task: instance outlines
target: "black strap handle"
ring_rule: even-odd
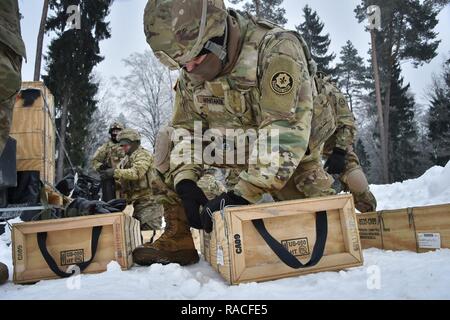
[[[303,264],[280,243],[269,234],[262,219],[252,220],[253,224],[259,233],[272,250],[285,264],[294,269],[300,269],[314,266],[319,263],[319,262],[323,256],[328,233],[328,228],[327,211],[316,212],[316,242],[312,252],[311,259],[307,264]]]
[[[47,237],[47,232],[43,232],[41,233],[37,233],[37,240],[40,251],[46,262],[49,267],[54,273],[62,278],[67,278],[73,275],[75,273],[67,273],[60,270],[57,264],[48,251],[46,243]],[[92,229],[91,252],[91,259],[80,264],[76,264],[79,268],[82,273],[90,264],[91,264],[95,257],[101,232],[102,230],[102,226],[97,226]]]

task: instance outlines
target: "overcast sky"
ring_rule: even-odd
[[[135,52],[142,52],[149,48],[145,40],[143,29],[143,13],[147,0],[115,0],[110,17],[112,32],[112,38],[101,42],[101,54],[106,58],[95,70],[106,80],[114,76],[120,77],[127,73],[122,60]],[[347,40],[351,40],[362,56],[367,60],[369,45],[369,35],[364,29],[364,25],[357,22],[353,10],[360,1],[356,0],[337,1],[333,0],[318,0],[314,1],[298,0],[285,0],[283,5],[286,9],[288,22],[287,28],[292,29],[303,21],[301,9],[307,4],[317,11],[320,17],[325,24],[325,31],[330,34],[332,40],[330,50],[339,55],[340,50]],[[432,73],[438,73],[445,57],[450,57],[450,6],[446,6],[439,16],[440,22],[436,30],[442,42],[439,48],[439,55],[431,63],[415,69],[408,63],[403,65],[403,74],[407,81],[411,83],[412,90],[419,102],[427,104],[426,93],[431,82]],[[24,17],[22,21],[22,34],[27,47],[28,61],[23,68],[23,80],[32,80],[33,76],[37,34],[39,26],[43,0],[19,0],[20,11]],[[48,44],[48,38],[46,37],[45,49]]]

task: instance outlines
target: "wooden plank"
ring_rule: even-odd
[[[24,82],[21,89],[37,89],[41,91],[41,96],[29,107],[23,107],[23,99],[17,99],[13,112],[13,120],[11,130],[11,134],[17,141],[17,165],[18,171],[40,171],[42,180],[54,185],[55,167],[55,148],[54,105],[54,98],[42,82]]]
[[[211,235],[203,234],[203,246],[206,257],[210,251],[210,264],[231,284],[270,280],[322,271],[339,270],[350,267],[361,266],[363,261],[353,202],[353,198],[348,195],[317,199],[299,200],[235,208],[226,208],[224,217],[219,213],[214,214],[214,229]],[[295,256],[303,263],[309,262],[316,239],[316,233],[315,220],[316,212],[327,210],[328,222],[328,233],[324,256],[317,266],[305,269],[295,270],[285,265],[268,246],[253,226],[252,219],[264,219],[266,227],[270,234],[287,248]]]
[[[383,243],[381,233],[381,225],[379,221],[378,214],[376,213],[367,213],[365,214],[357,214],[358,229],[360,234],[361,244],[363,249],[376,248],[383,249]]]
[[[317,266],[299,271],[294,271],[290,270],[284,265],[280,264],[271,266],[271,274],[267,273],[268,266],[262,265],[251,268],[245,270],[238,281],[233,281],[233,285],[244,283],[270,281],[284,278],[295,277],[322,272],[342,270],[360,266],[363,264],[348,253],[343,253],[329,257],[323,257],[323,259]],[[339,269],[335,267],[339,265]]]
[[[10,135],[17,140],[17,160],[30,159],[40,159],[45,160],[45,155],[43,133],[41,132],[29,132],[25,133],[15,133]]]
[[[425,207],[413,208],[412,214],[414,218],[415,228],[417,234],[417,238],[419,238],[419,234],[439,234],[441,244],[441,248],[450,248],[450,204],[446,205],[441,205]],[[424,248],[419,241],[418,246],[418,252],[427,252],[434,249]]]
[[[23,100],[18,100],[13,111],[13,120],[11,128],[11,134],[22,133],[40,131],[44,131],[44,108],[26,108],[20,107]]]
[[[440,238],[440,248],[450,248],[450,204],[443,205],[408,208],[403,209],[382,211],[374,213],[358,214],[358,227],[361,234],[361,241],[363,248],[376,248],[388,250],[399,251],[404,250],[418,252],[426,252],[432,250],[431,248],[421,248],[421,244],[419,240],[421,234],[438,234]]]
[[[13,224],[14,278],[15,283],[28,283],[46,279],[54,279],[59,278],[49,268],[38,247],[36,233],[41,232],[48,232],[47,247],[50,254],[58,264],[61,270],[66,270],[69,265],[77,262],[72,259],[76,257],[83,261],[89,260],[92,255],[91,250],[92,226],[103,226],[96,255],[91,265],[83,273],[96,273],[105,271],[108,264],[115,259],[125,271],[132,265],[132,252],[136,246],[140,245],[140,226],[130,217],[122,213],[116,214],[102,215],[72,218]]]
[[[231,266],[230,247],[229,242],[227,236],[226,224],[221,214],[214,214],[214,221],[215,227],[213,231],[216,245],[213,249],[215,254],[216,269],[229,283],[231,280]]]

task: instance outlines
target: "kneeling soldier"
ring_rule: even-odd
[[[320,94],[316,100],[325,100],[332,104],[334,111],[336,126],[336,131],[326,142],[323,152],[323,156],[326,160],[325,168],[329,174],[337,175],[345,191],[350,191],[354,198],[356,207],[359,211],[364,212],[376,211],[377,202],[369,187],[367,179],[360,165],[359,159],[353,149],[356,131],[355,119],[342,92],[331,82],[329,77],[318,74],[315,78],[316,84]]]
[[[126,155],[119,165],[117,169],[108,169],[101,173],[102,178],[114,177],[120,183],[121,194],[134,208],[134,217],[141,222],[141,229],[144,231],[152,230],[156,231],[161,229],[162,221],[162,206],[155,203],[152,193],[151,182],[151,175],[153,167],[153,156],[141,146],[141,138],[139,133],[131,129],[125,129],[118,134],[118,140]]]

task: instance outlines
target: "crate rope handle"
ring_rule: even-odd
[[[50,269],[57,275],[62,278],[67,278],[72,276],[75,272],[69,273],[60,270],[57,264],[53,258],[48,251],[46,243],[47,237],[47,232],[37,233],[37,239],[38,245],[42,255]],[[91,264],[95,257],[97,250],[100,234],[101,236],[102,226],[93,227],[92,233],[91,248],[91,259],[82,263],[76,264],[77,267],[79,267],[81,272],[82,272]]]
[[[323,256],[328,233],[328,226],[327,211],[316,212],[316,241],[311,256],[311,260],[305,264],[302,263],[293,255],[279,242],[270,235],[266,228],[263,219],[252,220],[252,222],[258,232],[276,255],[278,256],[280,260],[288,266],[294,269],[299,269],[312,267],[318,264]]]

